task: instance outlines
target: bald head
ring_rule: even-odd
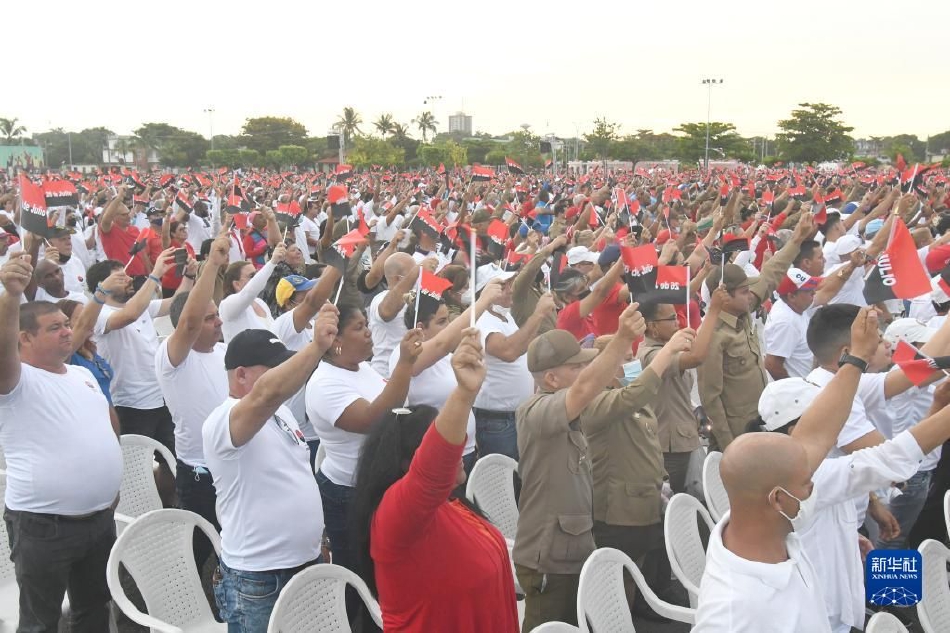
[[[405,253],[398,252],[387,258],[384,264],[384,274],[389,285],[391,287],[397,282],[399,277],[404,276],[410,270],[414,263],[413,257]]]
[[[807,454],[801,444],[785,434],[779,433],[760,432],[743,434],[734,440],[725,450],[720,466],[720,474],[729,497],[731,509],[759,506],[764,509],[770,492],[778,486],[791,490],[796,489],[808,481],[810,472],[808,468]]]
[[[56,297],[61,298],[64,293],[64,279],[62,270],[60,266],[44,258],[38,262],[34,273],[38,285],[51,294]]]

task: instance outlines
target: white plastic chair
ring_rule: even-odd
[[[485,515],[499,530],[506,539],[514,540],[516,532],[519,513],[514,492],[514,474],[517,470],[518,464],[513,458],[499,454],[489,454],[477,460],[468,478],[466,488],[466,496],[470,502],[477,505]]]
[[[695,610],[671,604],[658,598],[648,585],[635,563],[624,552],[611,548],[598,548],[585,562],[580,575],[577,602],[577,616],[580,630],[584,633],[636,633],[625,592],[623,570],[627,570],[650,607],[659,615],[681,622],[693,624],[695,620]]]
[[[921,626],[926,633],[945,633],[950,630],[950,586],[947,579],[947,564],[950,560],[950,551],[941,542],[931,539],[925,539],[918,548],[923,558],[923,574],[922,599],[917,605],[917,611]]]
[[[706,563],[705,552],[699,530],[697,516],[704,521],[710,533],[714,530],[714,524],[708,512],[696,498],[688,494],[678,493],[672,497],[667,507],[664,522],[665,544],[673,573],[688,592],[691,607],[695,609],[698,604],[699,587]]]
[[[570,624],[565,623],[563,622],[554,621],[550,622],[547,622],[539,626],[534,628],[532,633],[578,633],[580,629]]]
[[[945,522],[947,529],[948,535],[950,535],[950,489],[944,494],[944,512]]]
[[[314,467],[315,472],[319,470],[322,464],[326,457],[326,452],[325,445],[321,442],[318,448],[317,452],[315,456],[315,469]]]
[[[714,522],[718,523],[721,518],[729,509],[729,500],[720,475],[719,469],[722,456],[722,452],[712,451],[706,457],[703,467],[703,491],[708,510]]]
[[[18,599],[19,593],[15,575],[14,565],[10,558],[9,536],[6,530],[6,525],[5,521],[0,521],[0,631],[14,632],[18,626],[19,610]],[[5,495],[6,483],[6,471],[0,471],[0,499]]]
[[[114,603],[133,621],[160,633],[221,633],[227,630],[227,625],[215,621],[203,589],[193,553],[193,535],[196,527],[202,530],[211,542],[216,554],[220,556],[220,537],[210,523],[195,513],[176,509],[163,509],[146,513],[127,526],[114,544],[107,565],[107,580]],[[120,581],[119,572],[120,564],[124,566],[133,579],[145,602],[148,613],[141,613],[125,594]]]
[[[348,622],[345,600],[346,584],[353,586],[366,605],[375,623],[382,629],[382,614],[378,604],[361,578],[346,568],[329,563],[314,565],[296,574],[281,591],[269,620],[268,633],[306,633],[317,631],[324,633],[349,633],[351,628]]]
[[[870,619],[864,633],[908,633],[908,630],[895,615],[885,612],[879,612]]]
[[[154,454],[157,450],[168,463],[173,475],[176,471],[176,459],[165,446],[153,439],[140,435],[130,434],[119,437],[123,455],[123,476],[120,492],[120,499],[116,511],[117,533],[121,533],[125,526],[137,518],[151,511],[162,509],[163,505],[155,482],[154,469]]]

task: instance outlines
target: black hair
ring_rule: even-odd
[[[650,301],[640,303],[638,310],[645,321],[651,321],[656,319],[661,303]]]
[[[939,219],[935,227],[937,235],[940,236],[942,235],[950,229],[950,213],[944,212],[939,214]]]
[[[939,314],[944,314],[950,311],[950,301],[944,303],[940,303],[932,301],[932,305],[935,311]]]
[[[349,302],[342,302],[337,307],[339,312],[338,331],[342,334],[343,329],[349,325],[358,316],[365,316],[365,312],[361,306],[355,303]]]
[[[765,421],[760,417],[758,417],[748,423],[745,430],[746,433],[761,432],[769,432],[765,427]],[[781,433],[789,435],[792,427],[798,423],[801,417],[794,419],[779,427],[770,432]]]
[[[851,345],[851,327],[860,310],[858,306],[851,304],[834,304],[821,307],[814,313],[808,327],[806,336],[808,347],[819,363],[826,363],[834,360],[840,348]]]
[[[437,300],[431,297],[425,295],[417,300],[415,293],[411,293],[407,298],[407,306],[404,312],[404,322],[407,329],[413,329],[420,325],[427,325],[435,316],[441,306],[445,303],[443,297]],[[416,319],[416,301],[419,301],[418,319]],[[408,301],[411,296],[412,301]]]
[[[110,259],[98,262],[89,267],[86,274],[86,278],[87,286],[90,292],[94,293],[97,287],[116,270],[123,268],[123,264],[119,261]]]
[[[806,259],[813,259],[815,249],[821,248],[821,245],[815,240],[809,239],[803,241],[800,246],[799,253],[793,260],[793,266],[799,268],[801,267],[801,262]]]
[[[839,213],[827,213],[827,218],[825,223],[819,226],[819,229],[823,235],[827,236],[829,231],[841,222],[841,217]]]
[[[183,291],[174,295],[170,308],[169,313],[170,320],[174,328],[177,328],[182,313],[189,295],[191,291]]]

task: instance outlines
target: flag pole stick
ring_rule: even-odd
[[[137,255],[132,255],[127,263],[124,267],[124,272],[127,272],[128,268],[134,260],[136,256]]]
[[[340,298],[345,281],[345,277],[341,276],[340,282],[332,305],[336,306]]]
[[[474,227],[470,222],[470,246],[471,250],[470,267],[470,289],[474,296],[476,285],[476,267],[477,263],[476,254],[476,241],[477,239]],[[475,320],[474,300],[470,309],[470,327],[475,328]]]
[[[422,273],[422,269],[420,267],[418,274],[416,282],[415,310],[413,322],[413,328],[418,327],[418,322],[420,302]]]
[[[686,266],[686,305],[685,309],[686,327],[690,327],[690,268],[688,264]]]

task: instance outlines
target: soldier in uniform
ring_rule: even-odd
[[[732,264],[714,268],[705,281],[710,292],[721,284],[729,292],[729,298],[722,307],[706,359],[698,369],[698,385],[701,402],[712,425],[713,434],[719,450],[724,450],[733,439],[744,431],[748,423],[758,416],[758,400],[767,382],[764,366],[764,358],[751,314],[769,299],[799,251],[801,243],[815,232],[812,213],[803,213],[789,242],[764,265],[759,277],[749,278],[740,266]]]

